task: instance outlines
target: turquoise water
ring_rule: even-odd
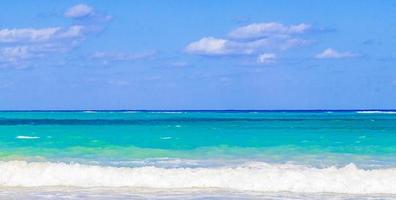
[[[383,176],[393,179],[396,175],[396,113],[391,111],[384,112],[359,112],[355,111],[343,112],[224,112],[137,112],[129,111],[107,112],[83,111],[79,112],[0,112],[0,172],[7,175],[0,175],[0,185],[16,187],[51,187],[55,186],[98,187],[163,188],[186,189],[186,182],[174,182],[173,177],[183,178],[196,174],[203,179],[196,183],[186,180],[194,188],[220,188],[227,191],[239,191],[272,192],[283,191],[307,193],[328,192],[352,194],[364,194],[366,190],[370,194],[394,194],[394,187],[383,179],[383,186],[375,181]],[[372,191],[365,188],[345,188],[350,177],[342,177],[345,170],[364,180],[371,180],[367,185]],[[79,172],[86,174],[92,173],[101,176],[109,176],[109,180],[98,182],[77,179]],[[325,186],[315,188],[295,181],[298,176],[317,181]],[[325,187],[329,182],[340,181],[327,179],[335,174],[344,179],[339,188],[330,189]],[[272,185],[265,180],[280,176],[279,172],[298,174],[284,178],[286,182],[280,182]],[[28,177],[21,176],[20,173],[35,174],[37,179],[46,179],[37,184]],[[250,182],[245,184],[223,184],[222,180],[231,181],[236,179]],[[248,176],[255,173],[267,174],[260,179],[249,181]],[[74,170],[77,175],[54,176]],[[135,177],[124,181],[116,181],[121,177]],[[161,184],[154,178],[159,176],[165,181]],[[142,170],[138,178],[133,170]],[[222,177],[213,177],[213,173],[222,174]],[[99,167],[94,173],[91,167]],[[146,182],[150,177],[154,179],[150,182]],[[53,180],[62,179],[59,183]],[[328,178],[321,180],[320,176]]]
[[[0,112],[0,146],[2,150],[0,154],[0,159],[22,158],[32,160],[38,159],[61,160],[69,159],[116,160],[154,158],[192,158],[196,159],[215,158],[264,158],[276,153],[276,157],[300,156],[306,154],[311,155],[340,154],[349,155],[372,156],[384,158],[388,156],[391,162],[396,152],[396,114],[380,113],[332,112],[251,112],[247,113],[235,112],[166,112],[162,113],[152,112]]]

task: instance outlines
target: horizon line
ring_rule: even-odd
[[[30,109],[20,109],[4,110],[0,109],[0,112],[90,112],[88,111],[97,112],[124,112],[128,111],[137,112],[343,112],[366,111],[396,111],[396,109],[390,109]]]

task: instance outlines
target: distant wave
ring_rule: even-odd
[[[26,136],[20,135],[22,136],[17,136],[16,139],[38,139],[41,137],[35,136]]]
[[[87,111],[83,111],[83,113],[97,113],[97,111],[85,110]]]
[[[179,189],[192,188],[217,188],[231,190],[269,192],[292,192],[315,193],[321,192],[328,193],[371,194],[396,194],[396,168],[367,170],[357,168],[353,163],[341,168],[332,167],[326,168],[313,168],[304,166],[284,164],[251,163],[233,167],[201,168],[168,168],[150,167],[124,168],[61,163],[14,161],[0,161],[0,186],[23,187],[62,186],[91,187],[126,187]]]
[[[182,114],[186,112],[178,111],[151,111],[148,113],[156,113],[171,114]]]
[[[364,114],[396,114],[396,111],[358,111],[355,113]]]
[[[147,119],[33,119],[20,119],[16,118],[4,119],[0,118],[0,125],[111,125],[116,125],[139,124],[139,125],[146,124],[156,124],[165,123],[167,124],[176,122],[178,123],[193,122],[197,123],[202,122],[296,122],[308,120],[313,121],[319,121],[340,120],[337,118],[327,119],[315,118],[311,118],[307,119],[299,118],[250,118],[246,117],[244,118],[240,117],[232,118],[194,118],[184,117],[182,118],[169,118]],[[358,119],[341,119],[344,120],[360,120]]]

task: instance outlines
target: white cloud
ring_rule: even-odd
[[[70,8],[64,13],[65,17],[73,18],[74,25],[64,27],[58,26],[42,28],[10,28],[0,29],[0,65],[5,66],[20,65],[20,63],[28,63],[27,60],[31,60],[37,58],[43,58],[47,56],[67,52],[73,49],[84,41],[89,36],[103,31],[111,18],[111,16],[97,12],[90,6],[83,4],[79,4]],[[122,58],[120,54],[118,59],[131,59],[126,57]]]
[[[0,62],[3,65],[7,64],[10,65],[20,65],[25,61],[31,59],[43,57],[49,54],[56,53],[63,53],[68,51],[75,47],[76,43],[72,42],[65,46],[63,43],[50,43],[30,45],[23,45],[7,47],[0,48]]]
[[[223,55],[229,53],[230,51],[227,46],[228,41],[224,39],[219,39],[212,37],[205,37],[197,41],[191,43],[186,47],[186,51],[190,53],[204,55]]]
[[[191,54],[214,56],[237,55],[250,55],[259,53],[263,51],[274,50],[286,50],[292,48],[311,44],[312,42],[308,40],[300,39],[287,39],[287,40],[276,38],[267,38],[250,41],[236,41],[225,39],[221,39],[210,37],[205,37],[201,39],[193,42],[187,45],[185,51]]]
[[[64,14],[65,17],[72,18],[81,18],[94,15],[94,9],[91,7],[85,4],[78,4],[68,9]]]
[[[327,48],[322,52],[316,55],[315,58],[320,59],[329,59],[346,58],[350,58],[359,56],[358,54],[350,52],[340,52],[330,48]]]
[[[276,55],[272,53],[264,53],[260,55],[259,55],[257,59],[257,62],[261,64],[266,64],[275,63],[276,57]]]
[[[91,55],[90,56],[91,59],[98,59],[108,61],[131,61],[143,59],[147,59],[152,57],[157,53],[154,51],[145,52],[141,53],[123,52],[115,52],[103,51],[99,51],[101,52],[96,52]]]
[[[0,49],[0,61],[2,62],[6,62],[15,63],[19,61],[19,60],[23,60],[31,57],[31,55],[27,47],[25,46],[22,46],[18,47],[8,47]]]
[[[265,37],[271,37],[275,36],[278,37],[282,36],[285,37],[290,35],[299,34],[305,33],[311,29],[311,25],[310,25],[303,23],[295,25],[291,25],[289,26],[278,23],[272,22],[268,23],[260,23],[248,24],[250,25],[240,27],[230,32],[229,35],[231,38],[238,39],[253,39]]]
[[[36,29],[29,28],[23,29],[0,29],[0,42],[3,43],[21,42],[21,40],[26,41],[43,41],[47,40],[55,35],[55,33],[59,31],[60,27],[50,27],[52,28]]]
[[[58,27],[53,27],[37,29],[32,28],[10,29],[0,29],[0,45],[3,44],[0,48],[0,59],[1,65],[20,65],[27,60],[35,58],[39,58],[52,53],[63,53],[72,49],[76,46],[83,40],[84,40],[88,32],[84,31],[86,27],[78,25],[74,25],[66,28]]]
[[[95,25],[97,28],[104,24],[112,19],[112,16],[106,14],[101,12],[96,11],[94,8],[85,4],[79,4],[72,7],[65,11],[64,16],[68,18],[74,19],[74,22],[79,22],[77,23],[85,22],[83,23],[87,25],[89,24],[90,26]],[[91,28],[95,28],[96,27],[91,27]]]
[[[258,48],[264,46],[268,46],[270,41],[264,40],[259,40],[251,42],[247,42],[245,43],[232,41],[225,39],[220,39],[212,37],[205,37],[197,41],[191,43],[186,47],[185,51],[192,54],[205,55],[238,55],[251,54]]]
[[[240,27],[230,32],[227,38],[204,37],[187,45],[185,49],[187,53],[200,55],[211,56],[247,55],[256,56],[263,52],[270,51],[281,51],[303,46],[309,45],[314,41],[296,37],[302,35],[312,29],[311,26],[307,24],[303,23],[295,25],[285,25],[278,23],[271,22],[269,23],[258,23]]]
[[[53,27],[38,29],[31,28],[13,29],[0,29],[0,43],[39,43],[48,42],[53,40],[68,39],[74,39],[83,36],[84,27],[79,25],[76,25],[65,28],[57,27]]]
[[[57,36],[59,40],[60,39],[64,39],[75,38],[83,36],[84,32],[85,32],[86,28],[85,26],[78,25],[74,25],[64,29],[60,29],[63,30],[59,32]]]
[[[217,56],[226,55],[247,55],[255,53],[259,50],[265,48],[270,48],[274,46],[274,41],[267,39],[262,39],[253,41],[245,42],[234,41],[225,39],[221,39],[210,37],[205,37],[197,41],[191,43],[186,47],[185,51],[192,54]]]

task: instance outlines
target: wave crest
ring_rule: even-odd
[[[17,136],[16,139],[38,139],[41,137],[35,136],[27,136],[19,135],[21,136]]]
[[[207,168],[168,168],[150,167],[124,168],[61,163],[14,161],[0,161],[0,186],[20,186],[25,187],[48,186],[106,187],[132,187],[155,188],[215,188],[250,191],[271,192],[277,192],[282,191],[312,193],[321,192],[363,194],[396,194],[396,168],[366,170],[357,168],[353,163],[341,168],[332,167],[320,169],[302,166],[285,164],[281,165],[277,164],[256,163],[235,167]]]
[[[396,114],[396,111],[358,111],[355,113],[362,114]]]

